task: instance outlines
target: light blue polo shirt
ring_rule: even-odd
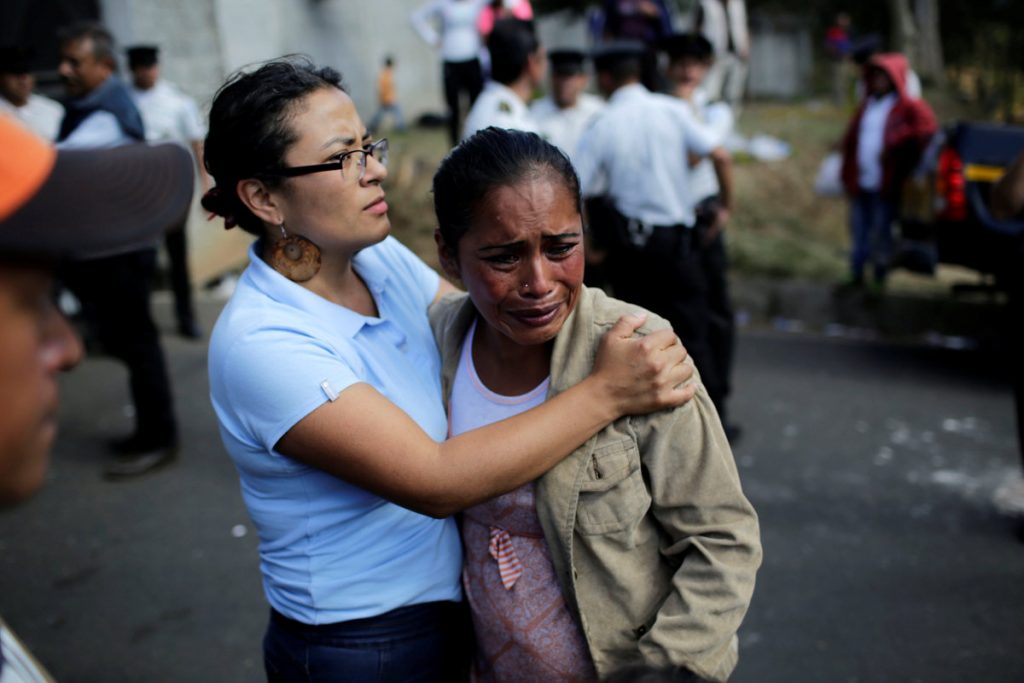
[[[212,332],[209,353],[211,396],[225,446],[240,473],[242,495],[259,534],[262,574],[269,604],[287,617],[309,624],[331,623],[378,615],[401,606],[439,600],[460,600],[461,546],[453,519],[439,520],[410,511],[340,479],[278,453],[273,446],[296,422],[355,382],[367,382],[412,417],[426,433],[439,442],[446,438],[447,424],[442,401],[439,354],[428,323],[427,308],[439,285],[439,276],[397,240],[390,238],[357,254],[353,265],[371,290],[381,317],[366,317],[324,299],[277,273],[258,256],[256,243],[249,251],[250,263]]]

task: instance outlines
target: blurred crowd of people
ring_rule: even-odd
[[[487,4],[456,0],[435,0],[413,13],[413,22],[427,41],[443,46],[447,29],[466,47],[475,80],[478,73],[486,85],[470,94],[466,118],[449,98],[449,129],[453,145],[490,126],[538,133],[567,153],[579,171],[593,238],[589,246],[588,282],[665,316],[684,339],[731,437],[737,438],[741,428],[725,418],[734,346],[734,316],[728,291],[724,230],[733,207],[731,161],[724,144],[731,134],[745,87],[750,44],[744,2],[712,0],[696,4],[690,34],[674,34],[672,11],[664,1],[632,0],[605,2],[589,23],[594,48],[541,44],[533,23],[515,17],[516,8],[529,3],[493,2],[488,9],[505,18],[487,23],[489,32],[472,31],[472,16]],[[445,23],[446,11],[465,14],[461,23]],[[591,71],[596,72],[599,96],[588,92]],[[431,16],[439,21],[440,34],[427,24]],[[453,65],[444,56],[445,84]],[[636,121],[663,123],[637,126]],[[479,65],[487,63],[486,79]]]

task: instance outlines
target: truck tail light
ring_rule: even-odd
[[[942,220],[951,221],[964,221],[967,217],[967,201],[963,162],[955,149],[947,147],[940,153],[935,181],[938,206],[937,217]]]

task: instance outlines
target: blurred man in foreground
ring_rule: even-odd
[[[188,209],[192,191],[191,159],[180,147],[165,145],[157,147],[132,146],[100,151],[57,151],[6,115],[0,117],[0,231],[0,504],[7,505],[28,497],[42,484],[57,429],[58,372],[72,368],[82,357],[82,345],[53,303],[53,269],[62,258],[107,255],[152,243]],[[0,681],[46,681],[51,680],[0,621]]]

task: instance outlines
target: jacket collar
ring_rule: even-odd
[[[594,359],[593,351],[597,346],[595,337],[597,333],[593,324],[595,305],[599,298],[604,296],[602,292],[582,286],[576,304],[556,338],[553,347],[551,360],[549,396],[563,392],[588,374]],[[446,307],[442,319],[434,323],[435,331],[442,330],[445,337],[439,345],[442,353],[442,391],[447,401],[459,360],[462,344],[470,326],[478,314],[468,294],[461,294],[447,297],[438,305]],[[586,368],[580,373],[581,363]]]

